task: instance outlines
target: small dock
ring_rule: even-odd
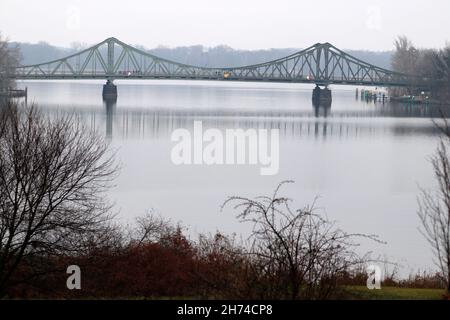
[[[27,93],[27,88],[23,89],[13,89],[9,88],[5,90],[0,90],[0,97],[3,98],[23,98],[27,99],[28,91]]]
[[[379,101],[383,103],[387,101],[394,102],[398,102],[408,104],[422,104],[426,105],[433,104],[443,104],[438,101],[434,100],[430,98],[429,93],[423,92],[417,95],[388,96],[386,92],[374,90],[370,90],[362,89],[359,91],[357,87],[356,92],[356,98],[359,98],[363,101],[367,101],[367,102],[371,101],[375,102]]]
[[[424,96],[420,95],[421,96],[404,95],[406,96],[392,97],[391,96],[391,101],[393,101],[411,104],[424,104],[435,103],[435,102],[430,100],[428,96]]]

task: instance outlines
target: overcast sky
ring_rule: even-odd
[[[450,38],[450,0],[381,0],[375,1],[353,0],[340,1],[332,0],[309,1],[289,0],[94,0],[53,1],[49,0],[30,1],[18,0],[0,0],[0,31],[12,41],[31,42],[46,41],[54,45],[69,46],[73,42],[93,44],[113,35],[128,44],[141,44],[151,49],[159,45],[176,46],[199,44],[210,46],[225,44],[234,48],[251,49],[305,47],[318,42],[330,42],[343,49],[390,50],[395,36],[402,34],[408,35],[418,47],[442,47]]]

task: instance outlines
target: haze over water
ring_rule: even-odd
[[[295,199],[293,208],[299,208],[313,202],[315,198],[318,212],[325,214],[348,232],[375,234],[388,243],[382,246],[363,242],[362,251],[373,250],[375,255],[385,255],[389,260],[403,264],[402,274],[407,274],[413,268],[431,269],[433,265],[428,244],[418,230],[417,199],[421,187],[430,188],[434,186],[432,169],[428,159],[437,146],[438,136],[430,117],[439,114],[433,107],[386,104],[361,101],[355,98],[355,88],[348,86],[333,86],[333,103],[330,109],[313,109],[311,101],[312,85],[290,84],[185,81],[116,81],[119,96],[116,104],[103,102],[101,95],[102,81],[24,81],[18,85],[28,87],[29,102],[33,101],[47,112],[77,112],[91,126],[96,128],[109,138],[122,168],[109,197],[115,204],[119,220],[128,221],[152,209],[164,216],[187,225],[193,238],[199,232],[214,232],[218,230],[228,233],[247,234],[251,226],[238,223],[231,207],[221,212],[219,207],[228,196],[236,195],[252,197],[260,195],[271,195],[278,182],[288,179],[297,182],[282,189],[282,193]],[[194,120],[202,120],[204,129],[211,128],[276,128],[280,129],[280,171],[274,176],[261,176],[258,165],[174,165],[169,155],[175,143],[170,140],[171,133],[178,128],[192,128]]]

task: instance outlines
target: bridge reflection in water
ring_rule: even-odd
[[[234,128],[249,129],[279,129],[282,137],[295,139],[307,137],[324,138],[328,137],[345,138],[355,138],[362,136],[397,135],[435,135],[438,131],[430,119],[440,117],[439,107],[421,105],[389,104],[379,105],[371,111],[337,111],[328,106],[311,106],[310,110],[286,112],[234,112],[195,110],[160,110],[117,108],[117,99],[104,99],[104,111],[92,110],[76,111],[91,127],[105,132],[107,139],[151,139],[170,138],[172,131],[178,128],[193,129],[193,121],[202,121],[204,128],[230,129]],[[406,118],[417,118],[412,120]]]
[[[105,123],[106,129],[106,137],[109,139],[113,138],[112,137],[113,129],[114,115],[115,117],[116,108],[117,98],[104,98],[103,100],[106,112],[106,125]]]

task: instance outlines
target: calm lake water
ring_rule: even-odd
[[[388,244],[382,245],[363,242],[361,250],[373,250],[375,256],[383,256],[402,265],[401,274],[420,269],[430,269],[433,265],[429,246],[418,230],[417,203],[419,187],[432,188],[434,183],[429,157],[437,146],[437,134],[430,119],[436,112],[430,107],[397,105],[358,101],[355,97],[355,87],[333,86],[333,103],[331,109],[314,110],[311,102],[312,86],[291,84],[173,81],[131,81],[117,81],[119,96],[116,104],[104,103],[101,96],[102,81],[23,81],[20,86],[28,86],[29,102],[33,101],[48,112],[73,111],[81,114],[88,124],[99,129],[109,138],[123,168],[109,196],[115,204],[119,219],[126,222],[151,210],[187,225],[193,238],[199,232],[214,232],[218,230],[228,233],[247,234],[251,226],[238,223],[231,207],[220,212],[221,203],[229,196],[236,195],[252,197],[271,193],[281,180],[292,179],[297,183],[285,187],[282,193],[294,199],[294,206],[301,207],[312,202],[317,197],[317,208],[346,231],[379,235]],[[170,153],[175,143],[170,140],[171,133],[178,128],[192,128],[194,120],[203,120],[203,128],[280,128],[280,171],[274,176],[261,176],[258,165],[185,165],[177,166],[172,163]]]

